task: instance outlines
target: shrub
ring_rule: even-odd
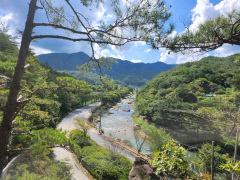
[[[177,143],[173,140],[172,140],[167,143],[167,144],[162,146],[159,152],[154,153],[154,157],[151,163],[153,165],[156,167],[156,172],[157,174],[168,175],[173,175],[177,177],[182,177],[180,178],[186,177],[189,173],[189,164],[187,160],[186,150],[182,147],[176,144]]]
[[[96,179],[113,180],[123,179],[127,179],[128,177],[129,172],[132,166],[132,164],[129,160],[124,157],[109,150],[105,149],[98,145],[93,141],[91,140],[89,136],[84,137],[84,135],[82,131],[78,130],[75,130],[70,133],[70,137],[71,147],[77,156],[79,160],[83,165]],[[81,141],[88,142],[88,145],[84,146],[83,143],[79,143],[79,142],[83,142]]]

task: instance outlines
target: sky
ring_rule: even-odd
[[[97,56],[112,57],[131,61],[136,63],[140,62],[149,63],[160,61],[170,64],[179,64],[191,61],[195,61],[207,56],[211,55],[224,57],[236,53],[240,53],[240,46],[225,45],[212,52],[199,55],[183,55],[179,53],[169,53],[169,51],[163,48],[159,50],[153,50],[150,46],[143,42],[133,42],[135,43],[130,43],[122,47],[118,48],[114,46],[109,46],[105,48],[100,47],[97,45],[94,46]],[[221,15],[225,15],[233,10],[240,10],[240,0],[165,0],[168,6],[172,5],[170,10],[172,14],[169,22],[174,24],[175,28],[172,35],[183,32],[185,28],[184,23],[188,24],[192,30],[196,29],[202,23],[211,18]],[[24,29],[28,8],[29,0],[0,0],[0,22],[8,26],[8,33],[15,36],[18,35],[18,31]],[[81,42],[75,43],[68,41],[52,39],[44,39],[32,43],[31,47],[38,56],[38,54],[55,53],[72,53],[82,51],[91,56],[91,50],[89,44],[83,43]],[[96,24],[102,19],[107,20],[112,18],[112,13],[111,6],[107,3],[100,3],[99,7],[92,10],[81,9],[84,14],[90,19],[91,23]],[[37,13],[36,16],[35,21],[41,22],[46,19],[41,13]],[[52,30],[45,28],[36,30],[36,34],[39,31],[43,31],[46,33],[52,33]],[[61,4],[63,0],[53,0],[56,2]],[[119,0],[123,2],[127,0]],[[16,41],[20,42],[20,38]]]

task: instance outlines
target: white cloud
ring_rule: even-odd
[[[168,38],[173,38],[177,35],[177,31],[173,30],[171,34],[168,35]]]
[[[189,29],[194,31],[197,30],[198,26],[208,20],[220,15],[225,15],[229,13],[234,10],[240,10],[240,1],[238,0],[223,0],[219,3],[214,6],[209,0],[197,0],[197,3],[194,9],[191,11],[192,15],[192,24]]]
[[[0,22],[1,26],[2,26],[4,27],[0,27],[1,28],[7,28],[7,34],[14,36],[15,34],[15,28],[14,30],[12,23],[11,25],[11,21],[13,21],[13,15],[12,13],[8,13],[8,14],[0,16]]]
[[[133,42],[133,45],[136,46],[145,46],[146,44],[146,42],[142,41],[137,41]]]
[[[106,11],[106,10],[101,2],[99,5],[99,7],[96,12],[96,21],[99,21],[103,19],[104,14]]]
[[[13,15],[14,14],[10,13],[2,16],[0,16],[0,21],[5,24],[6,23],[7,24],[9,20],[11,20],[13,16]]]
[[[144,61],[140,60],[128,60],[134,63],[142,63]]]
[[[110,57],[123,60],[128,60],[123,56],[122,56],[119,54],[116,55],[112,54],[108,57]]]
[[[149,48],[143,51],[146,53],[148,53],[152,50]]]
[[[104,50],[100,51],[101,56],[106,57],[110,56],[110,51],[107,49],[102,49]]]
[[[196,61],[201,59],[201,58],[209,56],[209,53],[207,53],[199,55],[189,56],[191,55],[183,55],[180,53],[170,53],[170,51],[162,48],[161,51],[160,57],[159,61],[169,64],[181,64],[187,62]]]
[[[223,57],[232,55],[238,53],[240,53],[240,46],[235,46],[228,44],[224,44],[223,46],[218,48],[218,49],[215,50],[215,54],[214,55],[216,56]]]
[[[33,51],[36,55],[45,54],[53,53],[53,51],[43,48],[42,48],[35,46],[31,46],[31,49],[33,49]]]

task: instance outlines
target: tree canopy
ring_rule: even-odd
[[[240,45],[240,12],[235,10],[225,16],[221,15],[213,19],[211,19],[200,25],[197,30],[191,30],[188,26],[185,31],[173,38],[166,38],[161,45],[169,49],[174,52],[183,52],[189,50],[192,52],[197,52],[202,51],[207,52],[218,48],[225,44]]]

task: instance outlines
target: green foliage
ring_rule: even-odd
[[[189,173],[189,164],[187,160],[186,150],[182,147],[176,144],[176,143],[173,139],[171,142],[170,140],[167,144],[162,146],[159,152],[154,153],[154,157],[152,161],[151,162],[152,165],[156,167],[156,172],[157,174],[168,175],[172,175],[174,176],[184,178],[182,177],[187,177]]]
[[[84,93],[90,93],[92,90],[88,84],[84,81],[75,79],[76,78],[70,77],[57,77],[57,81],[58,83],[61,87],[66,89],[70,91],[75,93],[79,92]]]
[[[147,136],[148,143],[150,146],[152,152],[157,151],[161,148],[161,146],[165,144],[172,139],[170,135],[167,132],[160,128],[158,128],[153,125],[151,125],[146,121],[142,119],[135,114],[133,114],[133,118],[135,123],[139,125],[140,125],[141,129]]]
[[[240,163],[239,161],[235,162],[234,163],[231,159],[227,159],[229,160],[225,163],[219,166],[220,168],[224,170],[230,172],[228,173],[233,173],[237,175],[239,175],[240,173]]]
[[[198,159],[197,160],[198,163],[200,167],[201,172],[208,173],[212,172],[211,171],[211,155],[212,145],[207,143],[208,144],[203,144],[199,150],[197,154]],[[214,172],[216,173],[220,173],[224,171],[220,168],[220,165],[226,163],[227,155],[224,155],[220,154],[221,149],[220,146],[215,146],[214,149]]]
[[[201,24],[199,26],[197,30],[189,30],[189,28],[183,33],[173,38],[166,38],[162,45],[166,47],[175,52],[184,51],[190,51],[194,49],[198,51],[205,51],[203,52],[210,51],[216,49],[224,44],[239,45],[238,40],[238,34],[240,30],[239,24],[240,15],[239,11],[234,10],[226,15],[220,15]]]
[[[240,72],[239,65],[236,64],[236,60],[239,55],[233,55],[231,56],[222,58],[214,57],[208,57],[196,62],[186,63],[178,66],[166,72],[161,73],[139,90],[137,94],[136,103],[136,109],[140,116],[142,116],[150,122],[167,129],[175,139],[185,144],[200,144],[209,140],[213,140],[225,143],[227,139],[234,139],[228,136],[226,127],[223,123],[229,123],[238,122],[237,118],[238,105],[238,94],[236,77]],[[206,97],[205,95],[210,93],[213,97]],[[233,116],[227,115],[229,111]],[[227,105],[232,107],[230,112],[230,110]],[[230,144],[233,148],[233,143]]]
[[[16,55],[18,53],[18,49],[15,42],[12,41],[12,37],[8,35],[7,35],[3,32],[0,30],[0,52],[6,52],[8,54],[12,54]]]
[[[89,136],[84,133],[83,131],[78,130],[75,130],[71,131],[70,135],[70,139],[74,142],[79,146],[82,148],[86,146],[90,146],[92,145],[92,141],[91,141]]]
[[[77,156],[79,160],[88,171],[97,179],[111,180],[126,179],[128,178],[128,175],[132,165],[130,161],[124,157],[109,150],[103,148],[98,145],[87,136],[86,135],[85,137],[83,132],[79,130],[75,130],[71,132],[70,139],[71,143],[71,147]]]
[[[13,180],[11,179],[18,180],[69,180],[71,179],[70,172],[70,167],[64,163],[53,159],[52,154],[48,153],[47,156],[45,153],[41,154],[37,154],[30,151],[27,152],[22,154],[15,160],[15,161],[8,169],[6,173],[3,174],[3,180]]]
[[[129,93],[129,89],[125,88],[126,89],[118,89],[110,91],[108,91],[104,92],[101,98],[103,106],[104,105],[113,105],[120,101],[122,97],[123,98],[126,97]]]

